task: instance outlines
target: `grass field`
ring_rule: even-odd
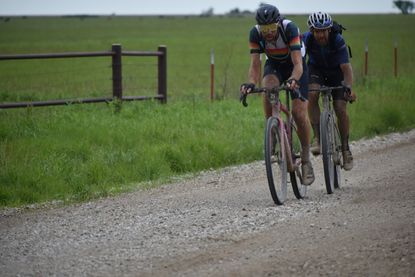
[[[166,45],[168,50],[168,105],[160,105],[153,101],[124,103],[121,112],[116,112],[115,104],[94,104],[8,110],[0,110],[0,206],[15,206],[52,200],[77,201],[135,189],[168,180],[173,176],[262,159],[263,117],[259,98],[251,97],[249,109],[243,108],[237,100],[239,85],[246,80],[249,62],[248,33],[254,23],[253,18],[245,17],[238,18],[220,17],[205,18],[195,17],[98,17],[83,18],[30,17],[22,18],[0,19],[0,54],[80,52],[110,50],[112,43],[120,43],[124,50],[153,51],[160,45]],[[349,107],[353,139],[394,131],[406,130],[415,127],[414,105],[415,63],[412,47],[415,17],[398,15],[339,15],[333,17],[348,28],[344,35],[353,52],[352,64],[354,69],[358,101]],[[111,96],[111,58],[102,57],[68,59],[0,61],[0,102]],[[125,95],[154,95],[157,87],[155,57],[123,57],[123,84]],[[218,100],[210,104],[210,53],[213,48],[215,53],[215,90]],[[363,77],[364,51],[366,40],[369,46],[369,75]],[[398,78],[393,77],[393,48],[396,40],[398,44]],[[305,30],[306,15],[286,16],[297,22],[301,30]]]

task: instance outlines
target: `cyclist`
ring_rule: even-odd
[[[279,11],[274,5],[264,4],[256,11],[256,20],[257,24],[251,29],[249,40],[251,59],[248,75],[248,83],[242,84],[239,91],[243,94],[249,93],[259,81],[260,77],[260,54],[265,52],[267,59],[264,66],[264,72],[262,82],[262,86],[269,88],[277,87],[284,82],[293,90],[299,90],[303,98],[307,99],[308,92],[307,85],[307,68],[305,62],[305,49],[301,42],[299,30],[293,21],[282,18]],[[299,96],[291,92],[291,96],[293,105],[292,113],[298,129],[298,134],[302,145],[301,162],[303,185],[310,185],[314,180],[314,174],[310,158],[310,127],[307,115],[307,102],[300,99]],[[267,120],[272,114],[272,107],[264,95],[263,100],[264,113]]]
[[[348,93],[344,93],[345,89],[335,90],[332,92],[333,102],[333,106],[337,116],[342,143],[342,151],[345,170],[351,170],[353,166],[353,157],[349,145],[349,119],[346,108],[347,101],[353,102],[357,98],[352,89],[353,81],[353,73],[345,42],[341,34],[333,30],[333,20],[329,14],[322,12],[317,12],[309,15],[307,23],[309,31],[303,34],[303,40],[306,47],[308,57],[309,89],[312,90],[319,89],[321,85],[332,86],[339,86],[344,85]],[[308,112],[314,135],[314,141],[311,146],[311,152],[315,155],[320,154],[320,131],[319,127],[320,109],[318,101],[319,97],[319,92],[309,92]]]

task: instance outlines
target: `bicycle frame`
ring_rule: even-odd
[[[272,116],[276,118],[280,127],[280,137],[284,139],[282,139],[282,143],[285,150],[284,154],[287,159],[287,168],[288,172],[293,172],[297,169],[300,164],[299,162],[295,164],[292,157],[291,153],[291,146],[289,142],[293,140],[292,139],[291,128],[288,128],[287,124],[291,124],[292,117],[289,96],[290,98],[288,91],[286,91],[286,104],[281,103],[278,90],[273,90],[269,91],[266,91],[266,96],[271,104],[272,106]],[[283,119],[282,114],[285,114],[286,120]]]
[[[323,105],[320,116],[320,143],[322,151],[323,167],[327,193],[329,194],[333,193],[333,189],[339,187],[340,177],[341,155],[339,154],[341,150],[341,143],[339,143],[339,134],[337,124],[337,117],[333,106],[332,91],[338,89],[344,89],[344,86],[336,87],[327,87],[323,86],[318,89],[308,90],[322,93],[322,103]]]
[[[344,87],[340,86],[336,87],[321,87],[319,91],[322,93],[322,105],[323,103],[322,111],[327,111],[330,115],[332,119],[330,122],[330,131],[333,135],[335,131],[335,126],[334,126],[337,122],[337,117],[333,107],[332,91],[338,89],[344,89]],[[340,164],[340,160],[338,156],[337,155],[337,150],[339,149],[335,149],[334,153],[330,153],[334,155],[334,159],[336,164]]]
[[[286,199],[287,195],[287,178],[289,177],[293,191],[297,199],[304,199],[307,190],[306,186],[302,184],[300,168],[301,159],[294,151],[295,147],[292,144],[295,134],[292,130],[294,127],[290,105],[290,91],[286,85],[274,88],[265,88],[253,89],[247,94],[242,94],[240,100],[245,107],[247,106],[246,99],[247,95],[253,93],[264,93],[266,100],[270,102],[272,109],[272,114],[267,120],[265,131],[264,146],[264,157],[268,183],[273,200],[278,205],[282,205]],[[280,90],[286,90],[286,104],[284,105],[280,99]],[[297,91],[293,91],[301,98]]]

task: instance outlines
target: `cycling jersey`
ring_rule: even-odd
[[[254,26],[251,30],[249,39],[250,45],[250,53],[265,53],[267,58],[264,67],[264,76],[271,74],[275,75],[279,80],[281,84],[291,76],[294,66],[291,57],[291,51],[301,50],[303,60],[303,73],[298,81],[300,84],[300,93],[306,100],[308,97],[308,88],[307,90],[308,78],[307,67],[305,61],[305,47],[301,41],[299,28],[291,21],[284,19],[278,29],[278,37],[275,39],[267,42],[262,36],[260,32],[259,25]],[[291,98],[294,99],[299,97],[291,93]]]
[[[251,30],[249,39],[250,53],[265,53],[267,57],[273,60],[283,62],[290,61],[291,63],[290,52],[296,50],[303,50],[302,44],[301,42],[299,29],[297,27],[292,21],[285,19],[282,22],[282,26],[279,27],[279,34],[277,39],[270,41],[266,41],[262,36],[259,30],[259,25],[254,26]]]
[[[316,41],[313,36],[311,32],[307,32],[303,34],[303,41],[307,48],[308,64],[313,65],[317,67],[326,69],[330,69],[339,68],[340,64],[344,64],[349,63],[349,58],[347,50],[347,46],[342,36],[337,33],[334,37],[329,39],[329,44],[325,46],[320,46]]]

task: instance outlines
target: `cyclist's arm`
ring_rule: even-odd
[[[344,63],[339,65],[343,73],[345,85],[350,86],[348,87],[352,88],[353,82],[353,74],[352,67],[350,63]]]
[[[294,66],[293,69],[290,79],[292,79],[292,78],[298,81],[299,81],[303,73],[302,59],[301,50],[294,50],[296,51],[291,51],[291,59]]]
[[[249,69],[248,73],[248,77],[249,83],[258,84],[260,80],[260,68],[261,70],[260,54],[258,53],[251,53],[251,60]]]
[[[291,54],[291,58],[293,65],[294,65],[293,70],[289,79],[294,79],[298,81],[299,81],[303,73],[302,58],[301,50],[302,46],[299,29],[298,28],[293,22],[291,22],[287,25],[286,30],[286,35],[288,42],[288,46],[290,50]]]
[[[347,50],[347,46],[343,38],[339,33],[335,38],[335,47],[336,51],[335,58],[340,65],[340,67],[343,73],[344,79],[345,84],[351,88],[353,84],[353,76],[352,67],[350,63],[348,54]]]
[[[353,74],[352,67],[350,63],[343,63],[345,64],[340,64],[340,67],[343,73],[344,77],[344,84],[350,88],[350,97],[348,101],[351,103],[357,99],[356,95],[352,87],[353,83]]]

